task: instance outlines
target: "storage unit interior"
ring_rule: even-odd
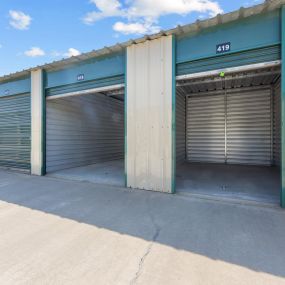
[[[189,77],[177,81],[176,94],[176,158],[177,162],[176,177],[176,190],[197,195],[206,195],[246,200],[263,201],[274,203],[279,203],[281,182],[280,167],[280,115],[281,111],[280,100],[281,93],[280,88],[280,67],[276,66],[252,70],[221,74],[202,78]]]
[[[93,182],[101,184],[124,186],[124,89],[118,89],[91,94],[66,97],[63,96],[55,99],[47,97],[46,108],[46,173],[50,176],[76,180]]]

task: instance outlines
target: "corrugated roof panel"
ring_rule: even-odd
[[[51,70],[55,69],[69,65],[77,61],[85,60],[89,58],[93,58],[111,53],[122,50],[130,45],[144,42],[148,40],[152,40],[166,35],[172,35],[170,34],[179,35],[204,29],[218,25],[234,21],[239,19],[248,17],[259,14],[264,12],[276,10],[285,4],[285,0],[268,0],[264,2],[264,3],[247,8],[242,7],[238,10],[225,14],[221,15],[219,14],[215,17],[208,19],[202,21],[198,20],[194,23],[189,24],[184,26],[177,26],[176,28],[166,31],[162,31],[156,34],[151,35],[147,35],[143,37],[133,40],[133,39],[122,43],[96,50],[76,56],[75,56],[50,63],[48,63],[10,74],[0,77],[0,82],[2,82],[21,77],[25,76],[29,74],[31,70],[42,68],[42,69]]]

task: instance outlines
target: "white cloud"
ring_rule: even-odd
[[[78,50],[74,48],[70,48],[65,52],[63,52],[56,50],[51,51],[50,56],[55,57],[68,57],[77,56],[81,54],[82,53]]]
[[[151,25],[146,23],[128,23],[118,22],[113,25],[113,29],[114,31],[122,33],[126,35],[131,34],[138,34],[155,33],[159,32],[160,28],[161,27]]]
[[[123,12],[121,3],[117,0],[90,0],[91,3],[95,4],[98,10],[99,11],[94,11],[86,14],[86,15],[83,19],[84,23],[89,24],[91,24],[95,22],[104,18],[118,16],[122,16],[124,12]]]
[[[36,47],[32,47],[32,48],[24,52],[25,55],[29,57],[37,57],[44,56],[45,54],[44,50],[40,49],[42,48]]]
[[[32,19],[29,15],[25,14],[24,13],[20,11],[10,10],[9,13],[10,18],[10,22],[9,22],[12,27],[19,30],[27,30],[29,27],[31,23]]]
[[[69,48],[67,52],[63,54],[64,57],[68,57],[77,56],[81,54],[81,52],[74,48]]]
[[[119,17],[125,20],[127,22],[118,21],[113,27],[114,30],[125,34],[140,34],[157,32],[159,28],[157,24],[161,16],[173,14],[182,15],[186,15],[192,12],[197,12],[207,14],[211,16],[215,16],[219,13],[223,13],[223,11],[217,2],[210,0],[126,0],[123,5],[121,0],[91,0],[91,2],[96,5],[97,10],[89,13],[83,19],[84,23],[88,24],[92,24],[104,18],[115,17]]]

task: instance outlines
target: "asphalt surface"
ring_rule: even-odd
[[[88,183],[71,181],[45,177],[37,177],[4,171],[0,171],[0,284],[153,284],[194,284],[213,285],[248,284],[285,285],[285,211],[281,209],[199,199],[182,195],[163,194]]]

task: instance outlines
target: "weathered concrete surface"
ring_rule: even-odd
[[[209,284],[213,285],[246,284],[285,285],[285,210],[230,204],[196,199],[182,196],[140,191],[131,191],[121,188],[99,186],[89,183],[28,176],[0,171],[0,284],[152,284]]]
[[[279,204],[280,200],[281,179],[280,174],[280,169],[277,167],[255,166],[245,165],[233,165],[201,163],[192,163],[186,162],[177,166],[177,191],[193,194],[216,196],[228,198],[234,198],[244,200],[273,203],[271,204]]]
[[[124,167],[124,160],[114,160],[116,161],[111,161],[84,166],[67,169],[61,170],[47,174],[51,177],[66,179],[79,181],[92,182],[98,184],[110,185],[115,186],[125,186]]]

